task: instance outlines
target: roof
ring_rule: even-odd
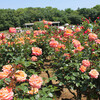
[[[25,26],[30,25],[34,25],[34,23],[26,23],[24,24]]]
[[[52,22],[52,24],[61,23],[59,22]]]

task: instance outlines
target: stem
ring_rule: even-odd
[[[74,92],[73,92],[69,89],[68,89],[71,94],[73,94],[75,99],[77,98]]]
[[[91,100],[90,94],[89,95],[88,93],[87,100]]]
[[[77,90],[77,96],[76,100],[81,100],[81,92],[78,88]]]
[[[49,75],[48,69],[46,72],[48,76],[49,79],[50,77],[50,73]],[[48,84],[52,84],[52,80],[50,80]]]

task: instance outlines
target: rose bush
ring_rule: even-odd
[[[69,26],[63,30],[58,29],[57,27],[51,26],[52,22],[43,21],[38,27],[37,26],[33,32],[29,30],[25,32],[21,33],[16,33],[16,30],[11,28],[9,29],[9,33],[4,34],[4,33],[0,34],[0,67],[1,70],[0,75],[0,84],[1,90],[5,90],[1,88],[6,86],[8,90],[6,90],[11,92],[11,95],[7,92],[3,93],[5,94],[0,93],[0,100],[4,99],[6,100],[5,95],[11,100],[13,99],[16,100],[22,100],[26,99],[31,100],[51,100],[56,98],[56,91],[60,91],[61,90],[65,87],[71,92],[76,100],[81,100],[82,94],[86,96],[88,100],[92,99],[90,98],[100,99],[100,74],[99,76],[100,70],[100,33],[96,28],[97,23],[93,23],[93,30],[90,29],[90,23],[88,19],[85,19],[81,26],[76,26],[73,29]],[[48,79],[42,78],[40,76],[42,72],[46,72]],[[54,86],[53,80],[56,80],[58,83]],[[71,90],[76,90],[77,94],[77,95],[72,92]],[[53,70],[51,74],[49,70]],[[42,29],[41,27],[42,24]],[[51,76],[52,73],[52,78]]]

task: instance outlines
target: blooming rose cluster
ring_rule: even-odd
[[[52,37],[49,43],[50,47],[55,48],[55,51],[59,51],[60,48],[65,49],[67,47],[65,45],[60,43],[53,38]]]
[[[4,72],[0,72],[0,79],[4,78],[8,78],[8,76],[11,77],[11,78],[16,80],[16,82],[22,82],[26,81],[27,75],[24,71],[20,70],[18,70],[14,73],[12,74],[14,75],[10,76],[8,75],[13,71],[13,67],[10,65],[6,65],[2,67],[4,68],[2,69],[3,71]],[[29,83],[31,86],[31,90],[27,92],[29,93],[27,94],[34,94],[38,93],[39,89],[39,87],[40,89],[43,82],[42,78],[40,76],[36,75],[32,75],[29,79]],[[12,100],[13,98],[13,93],[12,88],[5,87],[7,88],[2,88],[0,91],[0,100]]]
[[[90,61],[88,60],[82,60],[82,64],[79,69],[82,71],[80,72],[85,72],[88,66],[89,68],[90,64]],[[91,69],[91,72],[90,70],[89,74],[91,77],[92,78],[98,78],[99,74],[99,72],[95,69]]]
[[[94,33],[89,33],[88,37],[89,35],[89,40],[92,41],[94,41],[98,44],[100,44],[100,39],[98,39],[98,36]]]
[[[43,24],[45,24],[52,25],[52,22],[51,21],[47,21],[43,20]]]
[[[66,29],[63,35],[64,35],[64,37],[74,36],[73,35],[73,31],[70,29]]]
[[[80,72],[85,72],[88,66],[89,68],[90,64],[90,61],[88,60],[82,60],[82,64],[79,69],[82,71]]]
[[[36,36],[40,34],[45,34],[46,32],[46,30],[36,30],[32,33],[34,33],[34,36]]]
[[[74,40],[73,38],[72,43],[76,49],[72,50],[74,53],[77,53],[78,51],[82,51],[84,49],[83,45],[82,47],[80,42],[81,41],[79,41],[75,39]]]

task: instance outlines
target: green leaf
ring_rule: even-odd
[[[0,86],[4,85],[3,84],[3,79],[0,79]]]
[[[10,82],[11,81],[10,78],[6,78],[5,81]]]

